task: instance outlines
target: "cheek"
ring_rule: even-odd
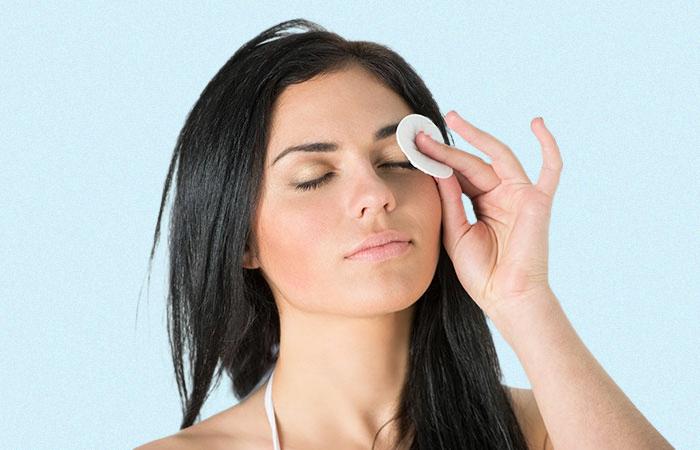
[[[338,239],[333,230],[333,225],[323,221],[328,214],[318,210],[312,205],[284,204],[280,203],[268,208],[274,214],[261,214],[259,232],[259,257],[263,269],[268,277],[287,300],[310,298],[317,298],[313,293],[325,285],[324,278],[329,276],[335,255],[341,249],[327,248]]]
[[[423,239],[427,241],[431,239],[438,239],[439,237],[442,220],[442,209],[441,200],[437,184],[430,176],[425,175],[411,187],[408,191],[410,196],[402,199],[405,203],[410,204],[416,221],[420,226]]]

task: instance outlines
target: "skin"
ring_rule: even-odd
[[[362,69],[355,67],[324,75],[284,89],[273,107],[261,194],[243,267],[260,270],[272,290],[280,315],[281,338],[272,391],[280,441],[283,449],[370,449],[377,430],[390,420],[403,385],[407,365],[410,328],[415,303],[428,288],[435,272],[440,251],[441,209],[439,193],[434,178],[418,170],[385,165],[407,161],[393,134],[375,142],[375,131],[414,112],[402,98]],[[240,448],[271,448],[270,429],[264,412],[264,386],[233,408],[185,429],[169,440],[166,445],[199,445],[206,441],[206,447],[236,445]],[[401,256],[380,262],[353,261],[344,257],[370,235],[386,229],[400,230],[410,236],[409,250]],[[272,163],[287,146],[321,141],[337,141],[339,149],[331,153],[293,152]],[[395,420],[383,428],[376,441],[374,449],[388,449],[394,436]],[[301,191],[295,185],[317,179],[332,171],[333,177],[316,189]]]
[[[415,303],[427,289],[434,275],[440,248],[441,205],[438,190],[432,177],[418,170],[383,165],[387,163],[408,161],[392,135],[375,142],[374,131],[413,112],[403,99],[359,68],[322,76],[284,90],[275,105],[265,166],[266,172],[255,226],[255,249],[246,260],[246,268],[260,268],[273,291],[280,313],[281,328],[280,351],[272,387],[280,439],[285,448],[328,448],[328,442],[344,443],[350,448],[369,448],[377,430],[389,420],[404,381],[407,362],[410,325]],[[407,254],[378,263],[348,260],[344,257],[367,237],[386,228],[406,232],[412,240]],[[289,145],[329,140],[338,142],[341,148],[332,153],[314,154],[303,152],[290,153],[272,165],[273,159]],[[295,184],[319,178],[332,171],[336,175],[313,191],[298,191]],[[390,435],[392,423],[383,429],[380,438]]]
[[[563,165],[558,145],[541,118],[532,119],[530,126],[541,145],[543,162],[537,183],[533,184],[510,148],[464,119],[454,110],[445,115],[446,123],[471,145],[491,158],[492,163],[487,163],[477,156],[433,140],[422,132],[415,138],[420,151],[454,168],[456,174],[446,179],[437,179],[443,208],[443,241],[462,285],[489,317],[519,358],[532,386],[532,391],[548,433],[549,447],[592,449],[613,448],[664,449],[673,448],[646,419],[609,376],[582,342],[566,316],[548,281],[548,231],[553,199]],[[478,221],[469,224],[461,200],[461,193],[469,195]]]
[[[531,449],[572,448],[672,448],[635,407],[594,358],[573,330],[548,282],[547,241],[552,202],[563,164],[556,141],[539,117],[530,126],[542,146],[543,164],[537,184],[532,184],[511,149],[452,110],[445,117],[448,126],[493,161],[488,164],[478,156],[432,140],[422,133],[415,137],[419,150],[454,169],[452,177],[437,180],[422,172],[382,166],[387,161],[406,161],[393,136],[376,143],[371,139],[375,130],[412,112],[402,99],[357,67],[292,86],[281,94],[274,109],[261,198],[243,267],[260,269],[271,287],[280,312],[281,328],[280,354],[272,387],[280,439],[284,449],[370,449],[375,432],[389,419],[400,391],[407,362],[409,325],[416,300],[426,290],[434,274],[440,244],[444,245],[461,283],[518,355],[533,389],[511,389],[516,414]],[[171,436],[139,448],[271,448],[261,388],[239,404]],[[411,235],[411,249],[403,256],[379,263],[349,261],[343,257],[369,234],[391,227]],[[339,141],[340,151],[322,154],[290,154],[271,167],[273,159],[288,145],[321,141]],[[293,184],[318,178],[331,171],[336,175],[316,190],[296,191]],[[381,431],[375,449],[390,448],[394,421]],[[478,221],[469,224],[462,202],[462,193],[470,197]]]

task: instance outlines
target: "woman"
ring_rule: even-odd
[[[537,184],[531,183],[511,149],[451,111],[444,118],[424,83],[405,60],[388,48],[369,42],[350,42],[306,20],[291,20],[266,30],[239,49],[208,84],[189,115],[179,137],[167,177],[151,255],[152,260],[175,167],[177,172],[170,227],[169,335],[183,408],[182,431],[139,448],[434,449],[668,448],[668,444],[605,373],[574,332],[548,282],[548,222],[562,164],[556,142],[539,117],[530,124],[542,147],[544,163]],[[421,152],[455,169],[453,177],[436,179],[411,166],[396,142],[396,124],[411,112],[424,115],[436,123],[448,143],[447,126],[492,159],[492,163],[419,134],[415,140]],[[490,318],[521,360],[533,390],[504,387],[486,315]],[[225,370],[240,403],[196,424],[201,407]],[[461,200],[462,192],[471,198],[478,221],[469,224]],[[394,242],[370,251],[355,253],[363,245]],[[183,364],[186,353],[191,380],[188,387]],[[294,27],[306,27],[307,33],[289,33]]]

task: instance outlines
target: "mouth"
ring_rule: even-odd
[[[346,255],[347,258],[369,249],[398,241],[407,242],[411,241],[411,236],[405,232],[394,229],[384,229],[386,230],[369,235],[353,250]]]
[[[383,261],[401,256],[407,253],[412,247],[413,243],[410,241],[393,241],[385,244],[364,249],[345,258],[347,259],[361,261],[378,262]]]

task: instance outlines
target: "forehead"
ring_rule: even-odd
[[[372,74],[361,68],[354,67],[337,72],[322,74],[307,81],[287,87],[278,97],[274,105],[272,114],[267,159],[271,161],[288,146],[314,140],[329,140],[341,142],[351,141],[371,143],[375,131],[380,126],[401,118],[412,111],[408,104],[396,93],[377,80]]]

